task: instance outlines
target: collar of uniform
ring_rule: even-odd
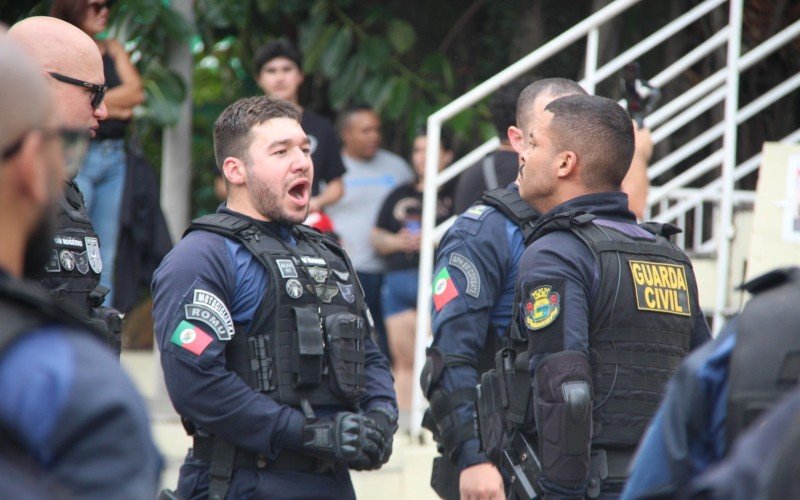
[[[237,216],[247,220],[252,223],[262,231],[268,234],[275,234],[284,241],[288,243],[294,244],[294,240],[291,234],[291,226],[287,226],[276,222],[259,220],[229,209],[225,206],[221,205],[218,210],[218,213],[225,213]]]
[[[559,214],[568,212],[581,211],[595,215],[600,218],[623,222],[636,223],[635,215],[628,208],[628,195],[622,192],[601,192],[580,196],[567,201],[555,207],[542,217],[543,220]]]

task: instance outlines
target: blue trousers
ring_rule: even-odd
[[[381,299],[381,292],[384,276],[382,273],[373,273],[357,272],[358,277],[364,290],[365,298],[366,303],[374,320],[378,347],[391,364],[391,356],[389,352],[386,332],[383,319],[383,311]]]
[[[104,305],[113,305],[113,281],[114,277],[117,241],[119,236],[121,203],[126,171],[126,153],[123,139],[109,140],[91,141],[84,165],[75,180],[83,195],[89,216],[99,237],[101,258],[103,266],[100,283],[111,290],[106,297]]]

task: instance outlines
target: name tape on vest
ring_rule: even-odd
[[[671,264],[631,260],[629,262],[632,279],[636,293],[638,310],[687,316],[691,316],[689,291],[684,266]]]

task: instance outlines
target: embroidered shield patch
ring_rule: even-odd
[[[551,286],[541,286],[531,291],[529,295],[529,299],[525,304],[525,323],[527,328],[534,331],[542,329],[553,323],[560,313],[560,298],[559,294],[553,291]]]
[[[96,237],[86,237],[84,238],[89,265],[95,274],[100,274],[103,268],[102,263],[98,240]]]

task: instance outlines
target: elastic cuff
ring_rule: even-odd
[[[460,450],[458,453],[458,462],[459,470],[463,470],[468,467],[482,463],[488,463],[489,461],[485,454],[478,451],[480,446],[478,438],[474,438],[466,441],[460,446]]]
[[[398,417],[398,410],[395,402],[391,400],[375,400],[365,409],[364,413],[379,409],[385,409],[389,414],[394,415],[395,422]]]
[[[278,448],[292,449],[296,450],[302,448],[303,442],[303,433],[306,422],[305,418],[301,412],[293,410],[288,413],[288,419],[286,425],[283,430],[279,435],[276,444]]]

